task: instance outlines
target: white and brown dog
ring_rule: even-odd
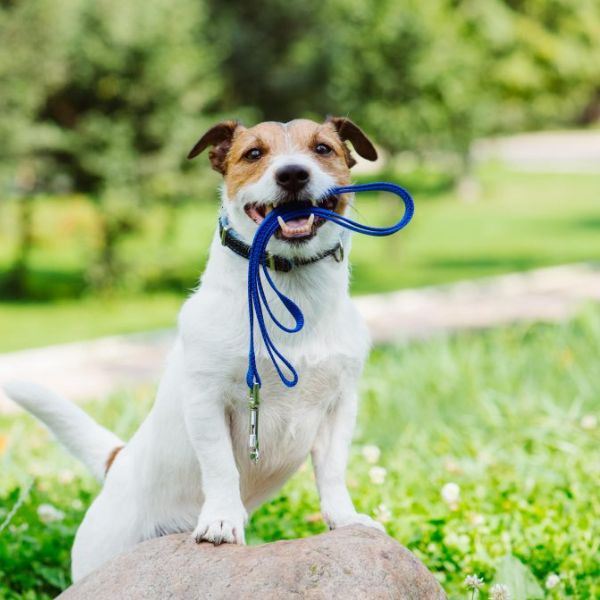
[[[127,445],[95,422],[77,406],[36,385],[18,382],[6,386],[8,395],[44,422],[73,454],[83,461],[104,485],[88,511],[76,535],[72,556],[73,580],[77,580],[116,555],[144,540],[169,533],[191,531],[197,541],[244,543],[244,527],[249,513],[275,493],[311,453],[323,516],[330,529],[357,523],[381,529],[381,525],[355,510],[345,483],[345,471],[357,410],[357,384],[369,346],[368,333],[348,295],[349,263],[330,256],[346,231],[321,219],[298,219],[283,226],[269,245],[269,252],[283,262],[297,262],[290,272],[273,272],[277,286],[300,305],[307,320],[303,330],[291,336],[273,328],[270,332],[276,344],[298,369],[300,381],[296,388],[284,388],[274,371],[263,346],[257,346],[257,365],[262,375],[261,404],[261,461],[255,464],[249,460],[247,446],[248,423],[247,388],[245,382],[248,340],[247,261],[238,255],[251,243],[258,225],[273,205],[289,202],[309,203],[321,198],[330,187],[350,184],[350,169],[355,162],[345,142],[349,141],[360,156],[375,161],[377,154],[371,142],[357,126],[345,118],[330,118],[322,124],[303,119],[285,123],[266,122],[247,129],[234,121],[222,122],[206,132],[189,154],[190,159],[209,147],[212,167],[223,174],[222,216],[227,218],[230,245],[222,243],[223,236],[216,231],[201,284],[181,309],[177,339],[166,366],[152,411]],[[330,197],[323,201],[327,207],[344,214],[352,198]]]

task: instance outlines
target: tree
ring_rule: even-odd
[[[214,42],[218,45],[225,93],[217,105],[220,111],[250,105],[256,118],[287,119],[300,116],[323,116],[327,113],[349,115],[375,135],[378,142],[392,151],[409,149],[421,152],[433,148],[457,148],[465,155],[483,110],[469,104],[475,88],[479,89],[479,57],[473,55],[460,36],[460,20],[446,2],[424,3],[408,0],[335,0],[325,3],[312,2],[291,4],[276,0],[260,0],[259,5],[240,2],[226,3],[209,0]]]
[[[149,3],[137,0],[125,4],[112,0],[55,3],[50,0],[33,0],[28,3],[7,4],[2,8],[2,36],[13,42],[14,53],[3,57],[0,66],[0,82],[10,92],[1,102],[0,132],[6,133],[4,175],[13,191],[19,193],[14,176],[25,162],[35,170],[36,190],[51,191],[54,181],[88,194],[98,206],[102,245],[98,264],[91,274],[96,284],[103,286],[113,283],[119,270],[117,251],[120,240],[139,225],[141,210],[148,201],[179,197],[190,192],[189,170],[182,167],[186,152],[205,123],[203,111],[219,89],[211,54],[203,40],[205,14],[201,3],[185,2],[174,5],[166,0]]]
[[[233,112],[257,120],[265,119],[286,121],[302,115],[320,116],[330,107],[325,87],[330,74],[330,55],[329,51],[331,28],[325,17],[325,3],[318,0],[307,0],[303,2],[288,2],[284,0],[257,0],[251,3],[241,1],[223,2],[216,0],[206,0],[209,26],[207,36],[216,53],[223,84],[223,93],[213,108],[218,112]]]
[[[456,4],[463,20],[463,34],[466,40],[483,54],[486,85],[492,93],[497,107],[487,129],[488,132],[502,132],[563,126],[577,123],[600,89],[600,3],[595,0],[491,0],[482,3],[475,0],[462,0]]]

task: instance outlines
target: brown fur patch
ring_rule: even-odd
[[[106,461],[105,473],[105,477],[107,475],[114,461],[119,453],[124,447],[125,446],[119,446],[121,447],[116,447],[110,452],[108,457]]]
[[[341,117],[329,117],[326,122],[331,124],[338,134],[341,140],[351,142],[354,148],[359,155],[364,158],[371,161],[377,160],[377,152],[372,143],[366,135],[357,125],[347,118]]]
[[[244,129],[235,135],[225,163],[225,181],[228,195],[231,199],[236,195],[240,188],[256,181],[260,178],[268,167],[270,158],[274,155],[285,151],[285,133],[283,124],[269,122],[265,122],[248,129]],[[264,155],[257,161],[249,161],[243,157],[251,148],[259,148]]]
[[[299,119],[286,124],[271,122],[262,123],[251,128],[236,131],[225,165],[225,180],[229,197],[234,198],[240,188],[259,179],[268,167],[270,158],[278,154],[295,152],[306,153],[319,162],[322,168],[332,176],[338,185],[346,185],[350,183],[350,167],[352,163],[348,159],[349,151],[331,123],[320,124],[309,120]],[[249,149],[257,147],[263,152],[262,158],[256,161],[249,161],[244,158]],[[319,143],[325,143],[334,151],[326,156],[315,153],[314,148]]]
[[[226,121],[219,123],[207,131],[189,153],[188,158],[193,158],[210,146],[209,158],[214,169],[223,174],[228,195],[232,200],[242,187],[258,180],[269,166],[270,158],[278,154],[287,153],[306,153],[319,162],[324,171],[329,173],[339,186],[351,184],[350,169],[356,163],[345,141],[351,142],[358,154],[370,160],[375,160],[377,156],[376,150],[365,134],[351,120],[340,117],[329,117],[323,124],[304,119],[295,120],[288,123],[264,122],[247,129],[235,121]],[[258,148],[263,152],[259,160],[249,160],[244,157],[252,148]],[[317,154],[314,149],[321,142],[331,147],[333,151],[327,155]],[[336,210],[343,214],[348,203],[348,196],[342,196]]]
[[[230,120],[219,123],[207,131],[194,146],[188,155],[188,159],[192,159],[203,151],[208,147],[213,146],[209,153],[209,159],[214,170],[224,174],[225,170],[225,161],[231,146],[231,143],[236,131],[241,127],[237,121]]]

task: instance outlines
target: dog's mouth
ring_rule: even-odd
[[[316,201],[307,200],[291,201],[286,201],[282,203],[273,204],[253,203],[246,204],[244,207],[246,213],[258,226],[262,222],[268,213],[272,211],[275,206],[282,207],[291,211],[316,206],[333,211],[338,207],[339,197],[335,195],[329,195],[323,199]],[[286,221],[280,216],[278,220],[280,227],[275,233],[276,238],[288,241],[293,242],[307,241],[316,235],[318,228],[324,224],[325,219],[310,213],[309,217],[302,217]]]

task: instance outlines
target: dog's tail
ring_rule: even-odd
[[[98,480],[102,481],[113,459],[124,444],[117,436],[97,423],[79,407],[55,393],[32,383],[21,381],[15,381],[4,385],[4,389],[8,396],[39,419],[49,428],[68,451],[83,462]]]

